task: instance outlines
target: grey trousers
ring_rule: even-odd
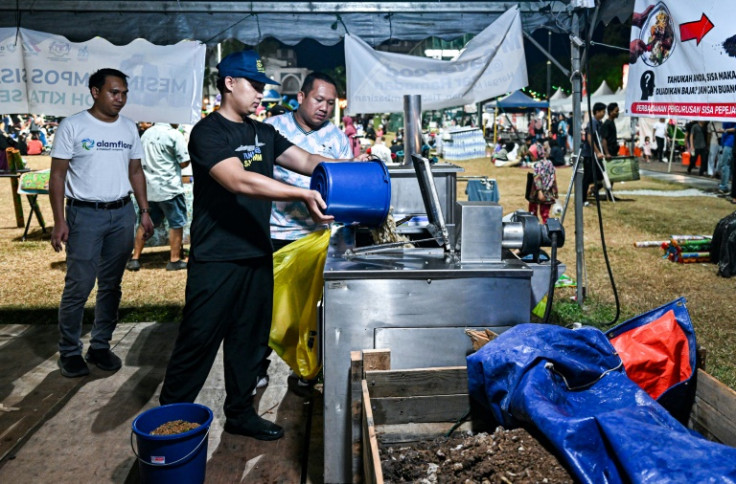
[[[98,287],[96,300],[94,325],[91,334],[90,347],[96,349],[107,348],[118,319],[118,311],[122,293],[121,282],[126,263],[133,250],[136,216],[132,202],[121,208],[108,210],[86,207],[66,207],[66,217],[69,228],[69,235],[66,247],[66,260],[67,270],[59,310],[59,352],[63,357],[82,353],[81,335],[84,306],[96,282]]]

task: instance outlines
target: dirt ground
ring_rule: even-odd
[[[440,437],[435,440],[381,447],[380,451],[381,465],[385,482],[398,483],[402,482],[488,484],[574,483],[573,479],[553,454],[547,450],[531,435],[523,429],[505,430],[499,426],[492,434],[484,433],[473,435],[467,433],[453,437]]]

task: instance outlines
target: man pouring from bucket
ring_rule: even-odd
[[[272,201],[300,201],[305,204],[313,220],[321,225],[334,219],[322,212],[327,207],[319,192],[284,184],[273,179],[274,163],[308,176],[323,159],[321,155],[313,155],[292,144],[272,127],[249,118],[260,104],[266,84],[278,84],[266,76],[260,57],[256,52],[247,50],[228,55],[218,64],[219,76],[217,85],[222,97],[221,108],[197,123],[191,132],[189,150],[195,180],[190,253],[183,320],[167,370],[160,398],[160,404],[193,402],[204,384],[223,340],[226,396],[223,409],[226,417],[224,431],[264,440],[276,440],[284,434],[281,427],[259,416],[253,407],[253,395],[270,328],[273,292],[273,272],[269,222]]]

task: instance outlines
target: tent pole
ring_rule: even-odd
[[[497,126],[498,108],[496,108],[498,107],[494,108],[493,129],[493,140],[494,150],[497,143],[497,134],[498,136],[497,130]]]
[[[549,100],[551,93],[551,61],[548,57],[546,64],[546,90],[547,100]],[[551,40],[552,32],[548,30],[548,35],[547,52],[551,53]]]
[[[668,173],[671,173],[672,167],[672,162],[674,157],[675,143],[677,136],[677,123],[675,117],[675,121],[673,131],[672,141],[670,144],[670,153],[668,165]],[[666,125],[669,126],[670,118],[667,118]],[[704,162],[701,158],[701,164]],[[664,132],[667,133],[667,128]],[[665,136],[665,141],[667,138]]]
[[[576,178],[574,183],[575,193],[575,240],[576,262],[576,276],[577,280],[576,297],[579,307],[583,305],[586,291],[584,273],[585,264],[584,255],[583,208],[584,189],[583,184],[583,174],[584,170],[583,163],[577,163],[578,170],[572,175]],[[581,107],[580,109],[582,87],[581,76],[581,49],[571,40],[571,71],[573,120],[572,118],[573,140],[572,152],[573,156],[580,154],[581,134]],[[579,15],[575,9],[572,14],[572,37],[580,38]]]

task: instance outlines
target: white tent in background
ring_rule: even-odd
[[[553,101],[560,99],[565,99],[569,96],[561,89],[563,88],[558,88],[555,92],[549,99],[550,103]]]
[[[604,87],[610,91],[610,89],[604,81],[596,92],[591,95],[591,103],[601,102],[607,106],[610,103],[615,102],[618,104],[620,113],[616,122],[618,138],[628,139],[631,135],[631,118],[624,113],[625,102],[626,98],[626,91],[623,89],[618,89],[615,94],[611,92],[605,95],[601,95],[595,94]],[[552,95],[549,102],[551,111],[555,113],[570,113],[573,111],[572,106],[572,97],[554,99]],[[588,108],[587,97],[583,97],[581,104],[581,112],[586,115]]]
[[[601,102],[607,105],[612,102],[618,103],[621,114],[620,117],[624,115],[623,111],[624,111],[626,96],[626,91],[622,89],[617,90],[616,93],[610,92],[604,95],[597,93],[604,87],[610,91],[610,89],[604,81],[596,92],[590,95],[592,103]],[[572,112],[572,96],[566,98],[554,99],[553,95],[550,100],[550,109],[554,112]],[[581,110],[583,112],[587,111],[587,97],[582,97]]]
[[[604,80],[598,88],[598,89],[591,94],[592,97],[598,97],[603,96],[610,95],[614,94],[613,90],[609,87],[605,80]]]

